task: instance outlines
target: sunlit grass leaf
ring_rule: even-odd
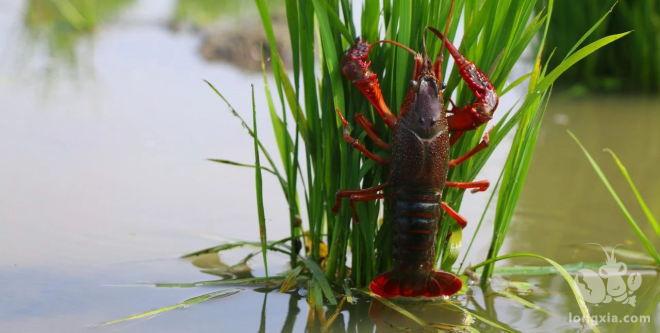
[[[558,77],[576,63],[606,45],[626,35],[627,33],[618,34],[605,37],[581,48],[567,57],[551,70],[547,66],[547,62],[543,65],[542,53],[555,1],[549,0],[548,5],[548,17],[540,44],[529,80],[528,92],[520,109],[512,118],[518,118],[516,125],[518,126],[504,168],[504,172],[498,198],[492,237],[487,258],[496,258],[503,244],[515,212],[516,205],[520,197],[540,131],[542,119],[545,112],[553,84]],[[481,279],[482,286],[486,285],[495,265],[491,262],[485,266]],[[593,30],[589,30],[582,38],[588,37]],[[580,40],[575,45],[576,49],[582,41]]]
[[[169,311],[186,308],[198,304],[212,300],[231,296],[241,291],[237,289],[226,289],[224,290],[216,291],[184,300],[184,301],[173,305],[167,306],[137,314],[132,315],[118,319],[102,323],[101,326],[106,326],[139,319],[147,319]]]
[[[263,202],[263,189],[259,147],[258,142],[258,132],[254,91],[254,86],[251,87],[253,126],[254,135],[253,140],[255,163],[255,174],[256,194],[259,231],[262,254],[266,278],[269,275],[268,270],[267,245],[267,232],[265,218],[265,214]]]
[[[531,72],[523,75],[522,75],[507,86],[500,91],[499,94],[501,96],[505,95],[508,92],[522,83],[530,77],[531,77]]]
[[[607,36],[600,39],[585,46],[569,56],[563,61],[546,76],[541,80],[536,88],[541,91],[549,88],[555,82],[558,77],[576,63],[602,47],[615,41],[629,34],[631,32],[625,32],[623,33]]]
[[[292,141],[283,119],[278,116],[275,107],[270,90],[270,87],[266,73],[265,63],[262,57],[261,65],[264,90],[274,135],[276,140],[281,157],[282,163],[285,164],[288,159],[289,152],[287,148],[293,147],[293,141]]]
[[[637,188],[629,174],[627,168],[623,164],[619,158],[613,151],[609,149],[605,149],[604,151],[610,154],[619,169],[621,173],[628,183],[649,223],[653,228],[657,236],[660,236],[660,226],[657,220],[651,211],[640,193]]]
[[[594,332],[599,332],[595,322],[593,321],[584,299],[576,282],[566,270],[559,264],[553,260],[537,254],[531,253],[511,253],[486,260],[483,262],[473,266],[472,270],[501,260],[514,258],[529,257],[544,260],[556,269],[556,270],[569,286],[579,308],[583,318],[587,318],[587,323]]]
[[[618,3],[618,1],[615,1],[607,12],[590,27],[583,35],[566,54],[566,57],[568,57],[573,54],[573,53],[588,37],[592,35],[597,28],[602,24],[605,19],[609,17],[615,7]]]
[[[654,258],[656,264],[660,264],[660,255],[651,241],[642,230],[610,183],[607,177],[588,151],[581,142],[571,131],[567,131],[570,136],[578,145],[586,157],[598,177],[604,185],[614,200],[624,216],[629,225],[639,239],[642,245],[650,256]]]

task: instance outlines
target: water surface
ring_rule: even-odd
[[[254,240],[257,230],[252,171],[208,163],[205,158],[218,157],[248,162],[252,160],[252,144],[241,127],[201,79],[213,81],[244,115],[249,115],[250,83],[261,92],[261,76],[221,63],[208,64],[198,55],[199,36],[169,29],[176,2],[129,2],[91,32],[76,37],[71,50],[55,54],[49,41],[29,36],[24,25],[26,4],[8,0],[0,2],[0,204],[0,332],[65,332],[110,331],[115,332],[246,331],[290,329],[304,331],[309,311],[303,296],[243,288],[239,294],[147,320],[100,328],[100,322],[175,303],[215,288],[152,288],[140,282],[186,282],[214,279],[178,256],[225,240]],[[656,99],[608,98],[575,101],[560,99],[551,101],[528,180],[504,251],[534,251],[563,263],[604,261],[603,253],[589,242],[641,251],[633,233],[565,130],[572,129],[599,160],[635,214],[643,222],[631,195],[601,148],[608,147],[618,152],[656,215],[660,210],[660,183],[656,172],[660,159],[660,134],[655,130],[660,121],[660,102]],[[535,283],[541,291],[530,298],[558,316],[548,316],[504,298],[482,294],[478,288],[458,301],[481,314],[495,318],[520,331],[574,331],[578,326],[567,322],[566,312],[578,313],[565,284],[558,277],[512,278]],[[380,329],[403,324],[392,314],[366,302],[346,308],[333,327],[338,331]],[[266,205],[270,239],[283,238],[288,230],[288,211],[275,180],[265,178]],[[621,305],[607,307],[609,312],[657,312],[657,277],[644,274],[637,307],[631,310]],[[488,194],[470,196],[461,212],[472,222],[465,233],[471,236]],[[490,235],[486,224],[467,263],[475,263],[485,256]],[[495,155],[480,177],[495,179],[507,153],[503,150]],[[442,309],[426,307],[412,311],[449,320],[463,320]],[[268,125],[260,127],[267,146],[275,148]],[[284,258],[274,257],[273,270],[284,268]],[[237,260],[241,255],[234,253],[221,256],[227,263]],[[261,124],[270,124],[266,111],[257,114]],[[258,260],[252,260],[256,275],[261,274]],[[263,96],[257,93],[257,105],[264,105]],[[503,102],[515,103],[515,93]]]

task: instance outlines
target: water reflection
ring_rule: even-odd
[[[309,303],[306,289],[300,288],[281,294],[276,286],[270,285],[242,292],[253,301],[247,303],[260,302],[259,306],[253,305],[250,311],[259,316],[259,331],[263,333],[267,328],[280,327],[283,332],[297,332],[301,331],[316,332],[401,332],[470,331],[476,329],[482,332],[519,331],[537,330],[541,331],[576,330],[582,326],[578,322],[569,322],[569,315],[577,316],[580,312],[574,297],[565,280],[556,274],[549,273],[545,275],[518,275],[496,276],[487,291],[472,283],[464,294],[445,300],[426,302],[404,300],[385,302],[374,300],[357,291],[353,291],[353,296],[344,298],[338,305],[317,307]],[[636,293],[638,301],[635,307],[624,304],[605,304],[588,306],[593,315],[600,316],[653,316],[659,294],[657,271],[652,269],[643,271],[631,269],[625,274],[638,274],[643,277],[643,283]],[[228,273],[232,267],[245,264],[246,273],[250,269],[244,254],[232,255],[235,250],[223,252],[223,257],[234,259],[238,264],[225,263],[216,255],[203,254],[190,261],[195,267],[203,272],[221,276],[225,280],[234,273]],[[628,324],[612,322],[601,324],[608,329],[630,328]],[[652,328],[649,324],[637,323],[635,327],[642,331]],[[219,307],[224,311],[232,311],[229,304]],[[212,267],[219,268],[216,272],[207,271]],[[257,252],[250,252],[248,258]],[[579,271],[576,266],[571,271]],[[347,299],[355,300],[352,304]],[[253,261],[258,265],[260,261]]]
[[[252,145],[239,126],[234,126],[215,96],[200,82],[203,77],[219,82],[240,110],[250,110],[248,82],[261,82],[261,75],[250,75],[225,65],[209,66],[193,52],[197,41],[189,36],[173,35],[158,25],[141,25],[130,30],[97,36],[94,58],[99,80],[82,88],[65,84],[54,100],[41,102],[32,88],[43,76],[30,74],[31,82],[13,79],[13,73],[2,73],[0,96],[4,119],[0,124],[1,173],[0,216],[2,223],[0,261],[0,332],[89,332],[89,325],[176,302],[210,291],[206,288],[176,288],[115,287],[145,281],[193,281],[210,278],[199,270],[222,278],[264,274],[259,268],[250,273],[238,263],[245,256],[208,258],[190,263],[176,260],[145,260],[156,258],[170,258],[215,242],[208,234],[254,240],[256,230],[252,173],[204,162],[205,157],[231,157],[250,162]],[[551,103],[528,180],[508,243],[509,251],[535,251],[564,263],[603,260],[600,250],[585,251],[577,245],[589,242],[639,249],[638,244],[604,189],[564,130],[569,126],[595,154],[605,146],[619,153],[654,212],[660,212],[660,179],[657,175],[660,147],[658,100],[610,99],[582,101],[558,101]],[[288,294],[256,292],[249,288],[234,296],[111,330],[125,332],[188,332],[193,325],[196,332],[256,331],[261,327],[297,332],[320,325],[308,320],[310,308],[302,291]],[[60,4],[91,5],[79,9],[82,19],[73,23],[49,0],[21,2],[5,1],[0,12],[0,39],[9,39],[13,25],[22,26],[59,61],[74,61],[78,48],[114,16],[124,12],[134,1],[56,1]],[[505,323],[519,331],[573,331],[580,326],[567,323],[567,314],[579,311],[565,282],[557,276],[523,277],[516,278],[532,283],[546,293],[518,294],[553,313],[549,316],[498,294],[472,289],[462,304],[478,315]],[[369,316],[372,303],[365,299],[355,304],[346,304],[329,327],[340,332],[368,332],[406,322],[384,308],[385,316]],[[660,283],[655,275],[644,275],[635,306],[616,304],[592,308],[593,314],[656,314]],[[275,180],[265,179],[265,189],[273,194],[266,207],[274,239],[288,233],[287,209]],[[169,20],[172,10],[169,2],[149,2],[132,20],[145,22]],[[626,186],[604,156],[601,160],[615,187],[626,193]],[[612,330],[655,332],[654,325],[605,325]],[[430,322],[445,322],[451,318],[441,310],[420,309]],[[473,326],[484,331],[498,331],[478,320]],[[323,308],[325,319],[331,319],[337,308]],[[260,112],[259,123],[269,124],[268,112]],[[636,207],[632,197],[623,197],[630,207]],[[130,62],[116,55],[131,54]],[[265,125],[265,140],[272,138]],[[15,68],[5,62],[0,69]],[[275,150],[275,142],[265,142]],[[410,332],[420,328],[410,324]]]
[[[177,0],[171,20],[171,26],[176,29],[180,29],[187,26],[196,29],[215,23],[220,17],[225,16],[233,17],[243,15],[243,11],[250,10],[255,13],[254,7],[254,3],[249,1],[223,0]]]
[[[58,1],[46,0],[29,0],[24,11],[24,24],[27,34],[32,40],[45,45],[51,59],[64,61],[70,64],[74,64],[77,57],[78,44],[91,36],[98,26],[104,23],[127,8],[134,0],[62,0]]]

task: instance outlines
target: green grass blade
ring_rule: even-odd
[[[447,302],[447,304],[465,313],[490,326],[497,329],[501,332],[513,332],[512,329],[505,327],[502,325],[494,321],[479,315],[478,315],[472,311],[470,311],[456,304],[449,302]]]
[[[332,28],[340,32],[342,37],[344,38],[346,42],[350,43],[354,41],[354,36],[350,33],[348,27],[342,23],[339,17],[337,12],[332,9],[329,2],[322,2],[321,4],[325,7],[328,17],[330,25],[331,23]]]
[[[359,293],[363,294],[371,298],[396,311],[403,316],[409,319],[423,327],[427,327],[430,325],[422,319],[400,306],[395,303],[384,298],[372,292],[358,289],[354,289]]]
[[[225,159],[206,159],[209,161],[217,163],[223,164],[240,167],[252,168],[256,168],[256,165],[252,164],[243,163]],[[277,176],[277,175],[273,170],[268,168],[269,167],[260,166],[261,169],[273,175]]]
[[[548,315],[552,314],[547,310],[538,305],[523,298],[511,292],[504,290],[499,290],[497,291],[493,291],[497,294],[503,297],[507,298],[524,306],[528,308],[533,309]]]
[[[595,322],[593,321],[584,299],[576,282],[566,270],[559,264],[553,260],[537,254],[529,253],[512,253],[492,258],[472,267],[474,269],[502,260],[507,259],[525,257],[530,257],[544,260],[554,267],[560,275],[566,282],[569,286],[577,303],[583,317],[591,329],[595,332],[599,332]]]
[[[285,278],[281,276],[272,276],[270,277],[260,277],[237,279],[224,279],[188,282],[163,282],[148,284],[155,287],[162,288],[196,288],[201,287],[224,286],[250,286],[252,287],[257,286],[272,287],[279,286]]]
[[[615,1],[608,11],[597,21],[593,24],[590,28],[575,44],[567,53],[566,58],[573,54],[574,51],[593,33],[612,12],[617,4],[618,4],[618,1]]]
[[[102,323],[100,326],[106,326],[139,319],[147,319],[169,311],[186,308],[198,304],[212,300],[231,296],[241,291],[237,289],[227,289],[209,293],[191,298],[179,303],[173,305],[167,306],[137,314],[132,315],[122,318]]]
[[[591,166],[612,197],[615,201],[623,214],[626,220],[635,233],[650,256],[654,258],[656,264],[660,264],[660,255],[653,244],[641,229],[624,204],[614,189],[598,164],[576,136],[571,131],[567,131],[570,136],[578,145],[588,160]]]
[[[254,86],[251,86],[252,109],[253,123],[253,128],[254,134],[253,138],[255,162],[255,181],[256,185],[257,207],[260,239],[261,243],[262,253],[266,277],[269,276],[268,270],[267,247],[267,234],[263,201],[263,192],[262,175],[258,142],[258,130],[256,116],[256,109],[254,93]]]
[[[610,154],[620,171],[628,183],[649,223],[651,224],[656,234],[656,235],[660,235],[660,226],[657,220],[651,211],[635,185],[626,168],[618,157],[613,151],[609,149],[605,149],[604,151]]]
[[[297,267],[292,270],[291,270],[282,283],[279,290],[280,292],[285,293],[293,289],[297,286],[298,282],[298,277],[302,271],[303,267],[304,266],[297,266]]]
[[[607,45],[629,34],[631,31],[623,33],[607,36],[589,44],[572,54],[563,61],[538,83],[535,89],[542,91],[548,89],[555,81],[558,77],[576,63],[602,47]]]
[[[461,262],[457,271],[460,272],[469,254],[475,239],[480,230],[489,207],[498,190],[500,182],[502,178],[504,170],[500,173],[486,204],[486,206],[484,207],[478,223],[465,251],[464,256]]]
[[[323,294],[330,304],[336,305],[336,298],[328,280],[321,269],[317,263],[308,258],[304,258],[302,261],[307,268],[311,273],[316,285],[319,287]]]
[[[265,94],[273,131],[283,165],[286,165],[290,153],[287,148],[293,146],[293,143],[285,124],[282,118],[277,114],[270,90],[270,86],[266,74],[265,63],[262,56],[261,66],[262,70],[262,77],[264,85],[264,90]]]
[[[505,95],[508,92],[519,85],[523,82],[531,77],[531,72],[521,76],[515,80],[503,89],[502,90],[499,94],[501,96]]]
[[[225,97],[213,84],[206,80],[204,81],[212,90],[216,95],[220,97],[222,101],[226,104],[230,111],[232,115],[239,119],[242,125],[247,131],[250,136],[257,141],[260,149],[266,158],[270,166],[273,171],[277,176],[280,182],[284,189],[286,189],[286,180],[283,178],[270,154],[260,140],[256,137],[252,128],[248,124],[245,120]]]
[[[494,274],[500,276],[537,276],[558,274],[558,271],[552,266],[534,266],[527,265],[523,266],[508,266],[495,268]],[[596,271],[603,265],[603,263],[579,262],[580,263],[565,264],[561,266],[569,273],[574,273],[586,268]],[[636,270],[643,271],[645,270],[654,271],[658,268],[656,266],[635,264],[630,264],[627,266],[629,271]],[[650,259],[650,262],[653,262],[653,259],[647,256],[639,259],[646,261],[646,258]]]

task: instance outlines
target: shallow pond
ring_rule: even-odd
[[[175,1],[129,1],[116,15],[89,35],[71,37],[75,42],[60,45],[31,34],[24,26],[27,3],[3,0],[0,6],[0,192],[0,332],[61,332],[106,331],[110,332],[253,331],[305,330],[309,312],[304,296],[244,288],[236,295],[160,315],[156,318],[103,327],[99,323],[167,305],[214,290],[210,288],[152,288],[142,282],[187,282],[215,279],[187,261],[176,259],[182,254],[229,240],[254,240],[257,230],[252,171],[209,163],[205,158],[218,157],[249,162],[252,158],[251,141],[218,98],[201,81],[212,80],[242,112],[248,113],[251,82],[261,91],[261,76],[221,63],[208,64],[198,53],[200,38],[195,34],[170,30]],[[641,252],[641,247],[611,198],[565,130],[570,128],[596,156],[646,232],[651,233],[627,188],[602,148],[609,147],[620,155],[654,213],[660,214],[660,178],[656,177],[660,156],[660,99],[606,98],[583,100],[555,99],[550,103],[536,153],[504,253],[530,250],[564,263],[605,262],[605,255],[592,242]],[[555,275],[506,278],[534,284],[533,293],[527,297],[552,314],[530,309],[507,298],[482,292],[477,288],[456,300],[484,317],[496,319],[516,331],[576,331],[581,325],[569,322],[568,313],[578,314],[577,307],[564,281]],[[650,314],[653,323],[641,325],[603,323],[611,331],[658,331],[658,280],[655,272],[644,272],[635,307],[616,303],[590,307],[595,314]],[[331,327],[338,331],[392,330],[403,326],[416,327],[380,305],[363,302],[346,308]],[[286,236],[288,212],[275,181],[266,179],[269,237],[274,239]],[[464,318],[438,304],[420,307],[411,304],[409,309],[430,322],[461,322]],[[488,194],[470,196],[462,211],[470,221],[477,221]],[[471,257],[465,262],[476,263],[485,256],[489,239],[486,226]],[[494,179],[506,154],[496,154],[482,176]],[[267,112],[260,112],[258,121],[269,124]],[[632,266],[639,259],[617,257]],[[227,263],[241,257],[237,254],[227,254]],[[269,126],[262,126],[265,139],[270,137]],[[476,223],[472,223],[466,233],[471,236]],[[477,323],[479,330],[496,330]],[[62,53],[53,48],[73,46]],[[284,258],[273,258],[282,268]],[[260,93],[256,103],[265,105]],[[257,276],[259,260],[253,260]]]

